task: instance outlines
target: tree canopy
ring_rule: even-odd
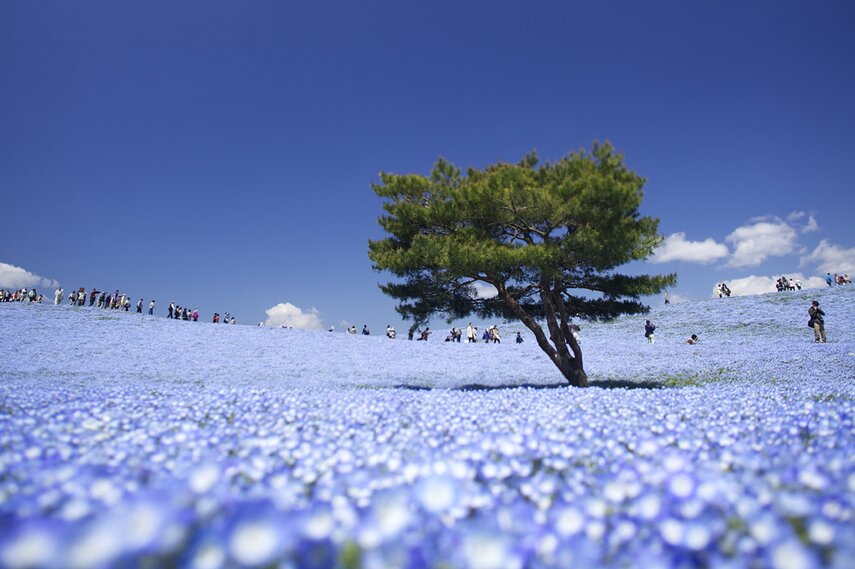
[[[662,239],[657,233],[658,219],[639,215],[644,179],[628,169],[610,144],[594,144],[591,153],[581,150],[552,163],[541,163],[535,153],[525,156],[518,164],[498,163],[481,170],[470,168],[466,173],[440,158],[429,175],[380,173],[380,183],[371,186],[383,202],[385,213],[378,221],[389,236],[369,242],[369,256],[376,270],[390,271],[397,279],[381,286],[383,292],[398,300],[397,312],[419,324],[437,315],[451,320],[472,315],[518,319],[533,332],[538,344],[573,386],[587,385],[581,350],[570,329],[572,317],[599,320],[648,311],[639,297],[658,293],[675,282],[675,275],[625,275],[614,270],[627,262],[646,259]],[[488,299],[476,293],[477,283],[492,285],[498,294]]]

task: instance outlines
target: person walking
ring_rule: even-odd
[[[64,294],[63,288],[60,286],[55,292],[55,305],[59,305],[62,302]]]
[[[825,313],[820,307],[818,301],[814,300],[811,306],[808,310],[808,312],[810,319],[808,323],[809,327],[813,328],[814,332],[815,343],[819,343],[821,338],[822,343],[826,343],[826,333],[824,325],[824,319]]]
[[[173,318],[174,310],[174,302],[171,302],[168,308],[168,313],[167,317],[168,319],[172,319]]]
[[[477,329],[473,327],[473,326],[471,322],[470,322],[467,327],[467,337],[468,343],[473,343],[477,342],[476,334],[475,330]]]
[[[650,320],[646,320],[645,329],[645,334],[644,334],[650,344],[655,343],[655,338],[654,333],[656,326],[652,324]]]
[[[155,301],[156,300],[152,299],[149,305],[149,309],[148,313],[149,315],[153,315],[155,307]]]
[[[141,297],[138,301],[137,306],[137,313],[140,313],[141,315],[143,308],[143,300]]]

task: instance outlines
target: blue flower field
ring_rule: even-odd
[[[655,306],[649,315],[582,326],[581,340],[592,388],[570,388],[527,333],[523,345],[512,342],[520,323],[500,324],[503,344],[444,343],[440,332],[427,342],[283,329],[191,323],[88,308],[0,303],[0,567],[188,567],[377,568],[717,567],[850,568],[855,557],[855,334],[855,287],[833,288]],[[829,344],[814,344],[806,310],[814,298],[825,309]],[[658,326],[653,345],[643,336],[647,317]],[[684,343],[693,332],[701,338],[697,346]]]

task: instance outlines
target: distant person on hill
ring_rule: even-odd
[[[236,325],[236,320],[234,316],[232,316],[230,320],[230,324],[234,325],[235,323]]]
[[[155,301],[156,300],[152,299],[149,305],[149,309],[148,313],[149,315],[153,315],[155,307]]]
[[[468,343],[473,343],[477,342],[476,332],[477,328],[473,326],[471,322],[467,325],[467,339]]]
[[[808,324],[814,331],[815,343],[819,343],[821,338],[822,343],[826,343],[826,332],[824,326],[824,319],[825,313],[820,307],[818,301],[814,300],[811,306],[808,310],[808,313],[810,317]]]
[[[386,330],[386,334],[387,338],[391,339],[395,339],[396,337],[396,333],[395,329],[391,324],[387,324]]]
[[[669,292],[668,294],[667,290],[664,294],[664,304],[666,305],[670,304]]]
[[[168,313],[167,317],[168,319],[172,319],[173,318],[174,310],[174,302],[171,302],[169,305],[168,309]]]
[[[727,285],[726,286],[726,282],[721,284],[721,289],[723,293],[726,297],[730,297],[731,293],[731,291]]]
[[[64,294],[62,287],[59,287],[55,292],[55,305],[59,305],[62,302]]]
[[[197,308],[194,308],[192,315],[193,321],[196,322],[197,322],[199,317],[199,313]]]
[[[829,271],[827,274],[825,279],[828,286],[830,287],[832,286],[834,281],[832,276]]]
[[[215,312],[212,319],[212,323],[219,323],[220,319],[220,315],[219,314]]]
[[[491,334],[490,334],[492,342],[495,343],[501,343],[501,339],[498,327],[497,325],[494,325],[491,330]]]
[[[367,324],[364,324],[362,331],[362,335],[370,335],[370,332],[367,326]]]
[[[686,342],[687,344],[692,345],[699,343],[699,339],[697,335],[696,334],[692,334],[688,340]]]
[[[426,327],[425,330],[421,331],[420,337],[416,340],[419,341],[427,341],[431,332],[429,327]]]
[[[141,297],[138,301],[137,306],[137,313],[140,313],[141,315],[143,308],[143,300]]]
[[[654,343],[655,339],[654,333],[656,326],[652,324],[650,320],[646,320],[644,337],[645,336],[650,344]]]
[[[334,333],[334,325],[331,325],[328,330],[328,332],[332,333],[333,331]],[[217,315],[216,315],[217,317],[219,316]]]
[[[521,332],[518,331],[516,334],[515,342],[518,344],[520,344],[524,342],[524,341],[521,335]]]

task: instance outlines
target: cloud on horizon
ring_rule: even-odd
[[[267,320],[263,323],[267,326],[278,328],[284,326],[309,330],[323,330],[324,328],[317,309],[313,308],[307,312],[296,306],[290,303],[280,303],[264,311],[267,315]]]
[[[0,287],[11,289],[20,289],[26,287],[58,288],[59,284],[57,280],[45,278],[19,267],[6,263],[0,262]]]
[[[739,227],[726,237],[726,241],[733,244],[734,250],[726,266],[731,267],[757,266],[770,257],[787,255],[796,251],[798,234],[795,228],[782,219],[764,217],[752,219],[749,224]]]
[[[726,245],[717,242],[711,238],[701,241],[689,241],[685,239],[685,233],[679,232],[666,237],[662,244],[656,249],[650,261],[654,263],[663,263],[671,261],[681,261],[707,264],[727,256],[729,251]]]
[[[855,247],[849,248],[848,249],[832,244],[828,240],[823,239],[810,255],[801,258],[800,267],[812,262],[816,262],[818,271],[828,273],[855,273]]]

